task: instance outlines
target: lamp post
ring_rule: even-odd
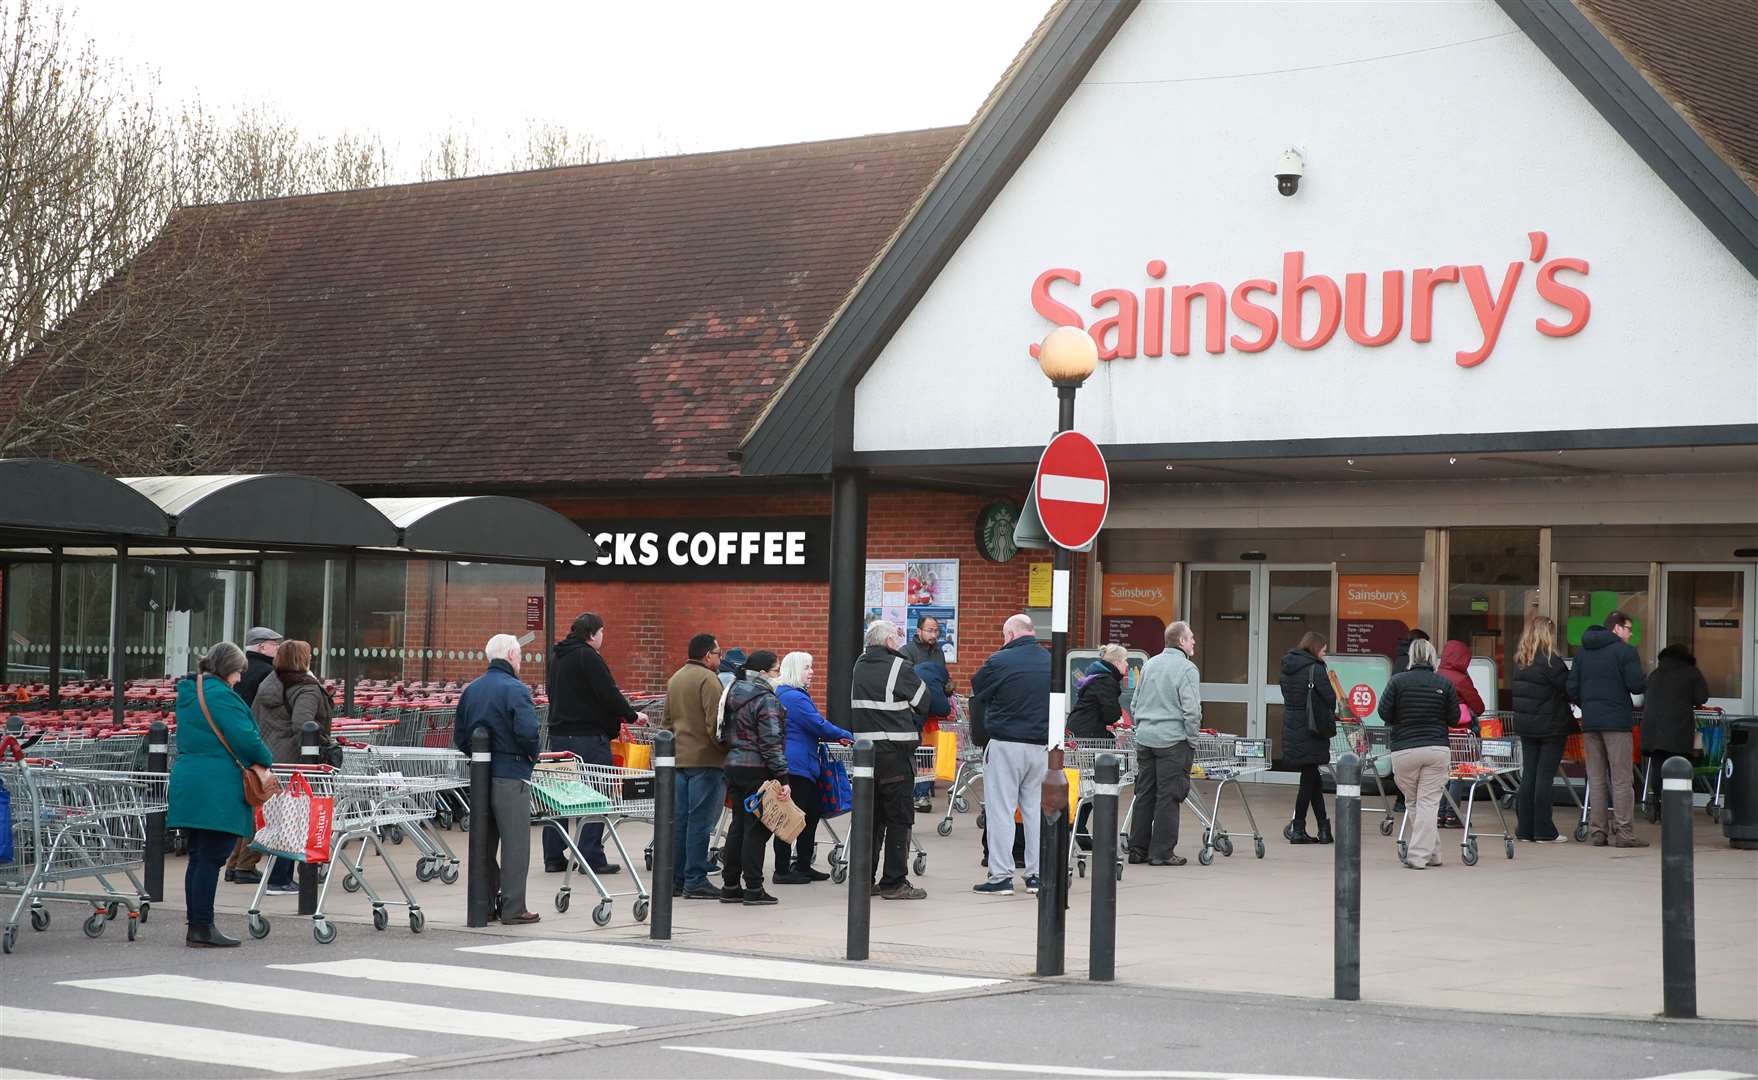
[[[1066,716],[1066,660],[1071,588],[1069,550],[1053,542],[1052,640],[1046,775],[1041,789],[1040,878],[1036,975],[1043,977],[1064,974],[1068,875],[1068,783],[1063,771]],[[1087,333],[1076,327],[1059,327],[1046,336],[1038,350],[1039,367],[1056,388],[1058,400],[1058,434],[1073,430],[1075,393],[1097,367],[1097,345]]]

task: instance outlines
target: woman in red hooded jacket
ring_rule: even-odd
[[[1472,657],[1470,648],[1464,641],[1450,640],[1444,644],[1437,673],[1453,685],[1462,707],[1469,711],[1471,720],[1475,721],[1485,710],[1485,703],[1470,677],[1468,669]],[[1447,828],[1461,828],[1461,823],[1449,804],[1443,800],[1441,811],[1441,826]],[[1454,802],[1469,796],[1470,786],[1468,782],[1451,781],[1448,788]]]

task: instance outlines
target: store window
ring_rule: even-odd
[[[1668,570],[1666,580],[1667,613],[1666,632],[1667,644],[1682,644],[1693,653],[1707,683],[1711,698],[1740,699],[1743,693],[1743,648],[1745,639],[1744,570]]]
[[[1446,639],[1468,643],[1473,657],[1487,657],[1494,660],[1500,703],[1511,702],[1510,680],[1519,638],[1528,617],[1537,610],[1539,595],[1539,531],[1535,529],[1451,529]]]
[[[1614,611],[1622,611],[1631,616],[1633,633],[1630,643],[1646,654],[1645,639],[1651,632],[1651,618],[1648,574],[1568,574],[1559,576],[1557,608],[1560,634],[1559,649],[1564,657],[1572,656],[1580,646],[1583,635],[1589,627],[1604,625],[1606,617]]]

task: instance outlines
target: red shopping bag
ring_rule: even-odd
[[[255,811],[256,833],[251,844],[255,849],[286,859],[317,864],[329,862],[333,822],[334,803],[332,798],[314,794],[304,774],[296,772],[280,791]]]

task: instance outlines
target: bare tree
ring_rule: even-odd
[[[419,178],[423,181],[454,179],[495,171],[488,167],[475,136],[468,129],[452,129],[441,133],[435,140],[431,149],[424,155],[419,171]]]
[[[586,132],[572,129],[560,124],[530,120],[527,126],[522,147],[515,151],[510,164],[513,170],[537,169],[595,163],[606,159],[605,143]]]

